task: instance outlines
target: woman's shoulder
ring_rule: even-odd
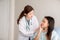
[[[52,34],[56,35],[54,34],[56,34],[58,33],[54,30],[53,29]]]
[[[24,22],[25,18],[25,16],[23,16],[20,20],[19,22]]]
[[[24,20],[25,18],[25,16],[24,16],[19,20]]]
[[[59,39],[59,37],[58,33],[54,30],[52,32],[52,37],[50,38],[55,39]]]
[[[52,32],[52,36],[58,36],[58,34],[54,29]]]

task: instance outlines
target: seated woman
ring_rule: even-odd
[[[40,26],[40,30],[39,28],[38,32],[36,32],[33,38],[33,40],[60,40],[58,35],[54,29],[54,25],[55,23],[54,18],[53,18],[49,16],[45,16],[43,20],[42,21],[42,22]]]

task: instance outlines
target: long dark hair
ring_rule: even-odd
[[[23,16],[27,16],[24,14],[28,14],[30,11],[34,10],[30,5],[26,5],[24,8],[24,9],[19,16],[18,21],[17,19],[17,23],[18,25],[20,20]]]
[[[53,17],[49,16],[45,16],[45,17],[48,21],[49,26],[48,27],[48,31],[46,35],[47,36],[47,40],[51,40],[52,30],[53,32],[54,26],[55,21]]]

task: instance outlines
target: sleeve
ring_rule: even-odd
[[[34,16],[34,21],[33,19],[34,23],[34,30],[35,30],[39,27],[39,23],[37,18],[38,17]]]
[[[37,32],[35,32],[33,36],[32,35],[31,40],[34,40],[35,36],[36,38]]]
[[[21,19],[19,23],[19,31],[25,36],[32,36],[34,32],[32,31],[26,31],[26,28],[24,27],[26,27],[24,23],[24,18],[23,20]]]
[[[35,15],[32,20],[33,22],[33,29],[34,31],[39,27],[39,23]],[[36,38],[37,32],[34,32],[33,36],[32,35],[31,39],[34,40],[35,36]]]

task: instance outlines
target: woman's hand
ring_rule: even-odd
[[[36,32],[40,32],[44,29],[41,27],[41,25],[34,31]]]
[[[34,40],[39,40],[40,36],[40,35],[42,31],[43,30],[41,26],[40,25],[38,29],[37,32],[38,30],[36,37],[35,36]]]
[[[43,30],[44,29],[40,26],[39,32],[42,32]]]

